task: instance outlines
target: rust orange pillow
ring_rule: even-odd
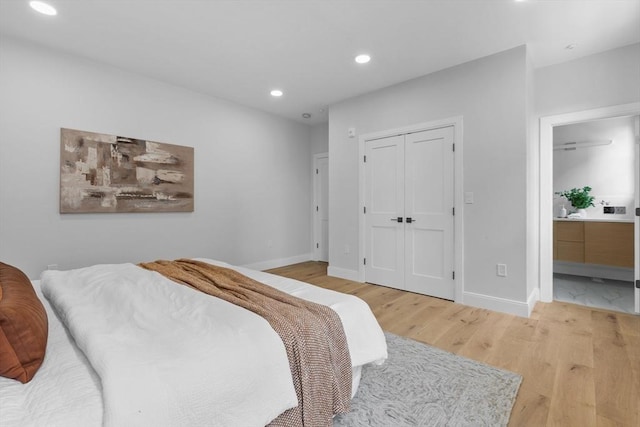
[[[15,379],[25,384],[31,380],[43,362],[48,336],[48,321],[45,309],[34,290],[30,281],[22,271],[10,265],[0,262],[0,376]]]

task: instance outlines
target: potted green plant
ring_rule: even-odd
[[[585,209],[589,207],[596,207],[593,203],[594,199],[594,196],[588,195],[593,188],[586,186],[582,188],[574,188],[560,192],[555,193],[566,198],[571,204],[577,210],[581,217],[586,217],[586,213]]]

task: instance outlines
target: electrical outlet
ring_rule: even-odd
[[[497,264],[497,276],[504,277],[508,276],[507,275],[507,268],[506,264]]]
[[[603,209],[603,213],[606,214],[614,214],[615,212],[615,208],[612,206],[604,206]]]
[[[350,254],[350,246],[346,244],[344,246],[344,254]]]
[[[626,215],[626,207],[622,206],[622,207],[615,206],[617,207],[614,207],[614,212],[615,214],[619,214]]]

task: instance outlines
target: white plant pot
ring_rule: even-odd
[[[578,209],[577,211],[581,218],[587,218],[587,214],[586,209]]]

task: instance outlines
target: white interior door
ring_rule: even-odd
[[[405,289],[411,291],[447,299],[453,300],[455,287],[453,276],[454,250],[453,222],[454,192],[453,169],[454,165],[453,148],[453,127],[418,132],[406,135],[405,148]]]
[[[454,299],[455,283],[453,278],[454,252],[454,224],[453,220],[454,186],[453,127],[449,127],[367,141],[365,147],[365,252],[366,256],[365,281],[448,299]]]
[[[396,136],[372,141],[367,141],[365,149],[366,156],[365,197],[366,221],[365,228],[366,232],[365,241],[366,250],[365,275],[368,282],[402,289],[404,285],[404,154],[404,136]]]
[[[327,154],[314,155],[314,166],[315,170],[314,181],[314,198],[315,202],[314,211],[314,258],[319,261],[328,262],[328,239],[329,229],[328,206],[328,169],[329,159]]]

